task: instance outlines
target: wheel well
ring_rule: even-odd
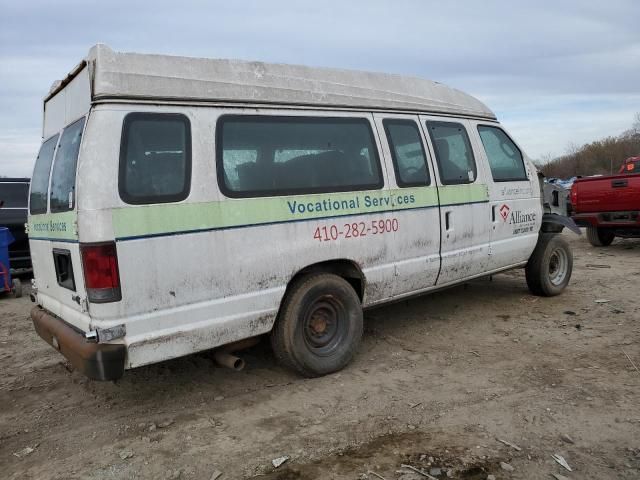
[[[564,228],[562,225],[556,223],[548,222],[543,222],[541,226],[541,231],[544,233],[561,233]]]
[[[581,231],[572,218],[554,214],[544,213],[542,219],[541,232],[546,233],[561,233],[565,227],[577,234],[580,235]]]
[[[318,263],[307,266],[296,273],[291,279],[288,284],[287,289],[302,276],[311,273],[331,273],[343,278],[353,287],[362,303],[364,296],[364,292],[366,281],[363,273],[357,263],[346,259],[338,259]]]

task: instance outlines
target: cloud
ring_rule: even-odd
[[[11,155],[0,155],[0,176],[11,177],[30,177],[36,155],[40,145],[40,135],[39,130],[20,129],[22,130],[6,130],[0,133],[0,152],[11,152]]]
[[[566,153],[571,144],[579,145],[610,136],[616,136],[630,128],[636,112],[640,110],[640,93],[632,95],[561,95],[535,96],[528,100],[520,100],[518,104],[509,101],[511,97],[488,99],[488,103],[492,104],[502,123],[531,157],[531,152],[538,152],[534,158],[560,155]]]
[[[389,1],[259,1],[213,2],[185,1],[126,2],[46,1],[12,2],[1,0],[0,19],[0,173],[29,174],[40,140],[42,100],[54,80],[64,77],[97,41],[106,43],[116,50],[246,59],[392,72],[431,78],[476,95],[494,109],[531,157],[561,154],[570,142],[578,143],[621,132],[631,124],[634,112],[640,110],[638,99],[640,80],[640,32],[636,26],[640,13],[640,2],[632,0],[612,0],[608,2],[556,1],[543,0],[524,4],[508,1],[466,2],[457,0],[446,2],[401,0]]]

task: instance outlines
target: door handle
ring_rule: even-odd
[[[496,210],[497,206],[495,205],[492,206],[491,216],[492,222],[495,222],[496,220]]]
[[[628,185],[628,180],[626,179],[619,179],[615,180],[612,180],[611,185],[614,188],[627,187]]]
[[[451,222],[451,211],[447,211],[446,213],[445,211],[445,228],[446,230],[450,230]]]

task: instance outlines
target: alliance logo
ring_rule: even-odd
[[[535,222],[536,220],[536,214],[533,212],[528,213],[524,213],[518,210],[511,212],[509,223],[512,224],[519,224]]]
[[[509,215],[510,209],[510,208],[507,204],[503,204],[500,208],[499,211],[500,215],[505,223]]]

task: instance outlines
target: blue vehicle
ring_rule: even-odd
[[[0,293],[12,293],[17,297],[22,296],[21,282],[16,278],[12,278],[9,256],[9,245],[13,243],[14,239],[10,231],[7,227],[0,227]]]

